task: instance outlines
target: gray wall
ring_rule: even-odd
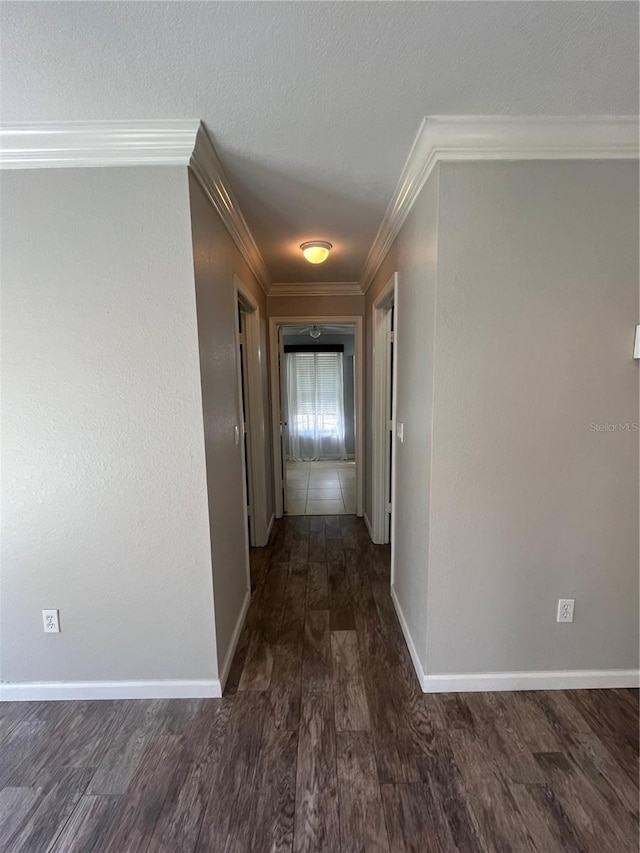
[[[232,639],[248,589],[246,568],[245,531],[241,446],[234,443],[234,427],[242,422],[239,406],[235,319],[237,310],[233,278],[234,272],[252,292],[259,305],[261,319],[265,317],[265,297],[222,222],[191,173],[189,179],[195,272],[204,425],[217,642],[220,666],[229,660]],[[268,468],[268,519],[273,513],[273,489],[271,475],[271,438],[267,410],[264,452]],[[268,389],[267,360],[263,355],[263,390]],[[262,353],[266,353],[266,323],[261,323]]]
[[[396,455],[395,544],[395,567],[394,590],[416,646],[422,650],[426,644],[427,589],[426,580],[429,541],[434,339],[438,237],[438,175],[436,171],[418,198],[393,247],[393,263],[399,274],[399,291],[395,314],[397,373],[396,402],[398,420],[404,423],[404,443],[398,446]],[[367,293],[367,300],[372,303],[393,272],[386,263]],[[367,319],[370,324],[371,313],[369,309]],[[371,347],[367,357],[371,363]]]
[[[0,190],[2,205],[2,523],[0,678],[8,682],[108,680],[205,679],[217,677],[210,547],[188,189],[186,168],[64,169],[3,172]],[[43,634],[41,609],[60,608],[61,634]]]
[[[398,328],[398,419],[405,421],[405,443],[398,446],[396,591],[421,663],[426,674],[638,668],[638,433],[595,431],[591,424],[638,422],[638,365],[632,359],[633,330],[638,320],[638,168],[632,162],[556,162],[444,164],[430,178],[367,296],[367,322],[373,300],[395,268],[399,271]],[[559,597],[577,599],[573,625],[556,624],[556,605]],[[413,535],[420,547],[404,541]]]
[[[354,369],[355,335],[326,334],[322,333],[321,339],[317,342],[323,344],[335,344],[344,346],[343,361],[343,389],[345,420],[345,442],[347,454],[355,457],[355,376]],[[315,342],[307,335],[289,335],[283,337],[283,344],[288,345],[300,344],[309,345]]]
[[[593,432],[590,423],[638,422],[638,364],[632,360],[633,331],[638,319],[638,164],[545,162],[521,164],[448,165],[441,168],[431,522],[426,656],[428,673],[516,670],[637,668],[638,659],[638,433],[629,432]],[[559,597],[577,599],[573,625],[556,624],[556,606]]]

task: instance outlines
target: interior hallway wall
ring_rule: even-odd
[[[395,268],[400,272],[397,313],[398,419],[405,422],[405,443],[398,446],[396,587],[399,601],[426,677],[443,674],[638,669],[638,654],[638,370],[632,356],[633,331],[638,317],[638,166],[631,162],[546,162],[443,164],[430,178],[367,295],[368,361],[371,353],[370,307]],[[569,626],[555,622],[558,598],[576,599],[575,622]],[[417,538],[413,553],[403,541],[409,531]],[[629,423],[629,430],[605,426]],[[405,474],[407,456],[415,468]]]
[[[427,623],[427,592],[426,577],[429,541],[432,445],[434,341],[438,244],[439,173],[436,168],[416,202],[395,242],[389,255],[367,292],[367,354],[368,370],[367,395],[368,473],[371,469],[371,424],[372,304],[395,270],[399,273],[399,291],[395,312],[397,375],[396,398],[397,420],[404,423],[404,444],[397,444],[396,463],[395,528],[395,563],[394,592],[417,648],[422,650],[426,647]],[[368,475],[366,492],[368,496],[367,515],[370,511],[371,487]]]
[[[363,316],[365,305],[365,295],[358,295],[330,296],[267,296],[267,311],[269,317],[318,317]]]
[[[0,187],[2,210],[2,525],[0,679],[5,682],[69,682],[215,679],[217,675],[210,548],[187,169],[145,167],[3,171]],[[41,609],[60,609],[61,634],[44,634]]]
[[[428,673],[507,671],[638,669],[638,432],[638,363],[632,359],[633,334],[638,318],[638,164],[631,162],[550,162],[451,164],[441,167],[430,559],[429,565],[427,663]],[[575,622],[570,625],[555,622],[558,598],[575,598]],[[606,424],[628,423],[630,430],[598,431]]]
[[[261,318],[262,380],[264,394],[268,394],[266,323],[266,299],[264,293],[196,179],[189,173],[194,260],[207,474],[217,644],[221,669],[229,664],[233,640],[249,589],[247,580],[245,542],[246,530],[242,470],[242,446],[235,444],[234,428],[242,423],[239,406],[236,337],[236,303],[233,276],[237,275],[258,303]],[[273,516],[273,486],[270,414],[268,407],[265,412],[265,456],[268,468],[267,476],[268,518]]]

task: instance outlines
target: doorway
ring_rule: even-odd
[[[242,447],[247,542],[253,547],[263,547],[268,543],[269,531],[265,434],[265,421],[263,399],[262,365],[263,360],[260,336],[260,317],[258,304],[250,292],[238,277],[234,274],[234,292],[235,296],[238,380],[238,413],[239,433],[238,440]]]
[[[372,373],[372,517],[368,523],[372,541],[377,544],[391,544],[393,549],[393,513],[395,494],[396,399],[397,373],[397,273],[393,274],[373,304],[372,313],[373,366]]]
[[[274,458],[276,462],[276,515],[323,515],[362,514],[362,335],[362,317],[271,318],[270,325],[274,434]]]

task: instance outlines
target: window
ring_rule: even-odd
[[[345,458],[345,437],[343,383],[343,355],[337,352],[291,352],[286,354],[288,410],[289,458],[300,461]]]

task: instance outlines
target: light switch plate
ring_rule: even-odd
[[[403,444],[404,436],[404,423],[402,422],[397,422],[396,432],[398,441]]]

